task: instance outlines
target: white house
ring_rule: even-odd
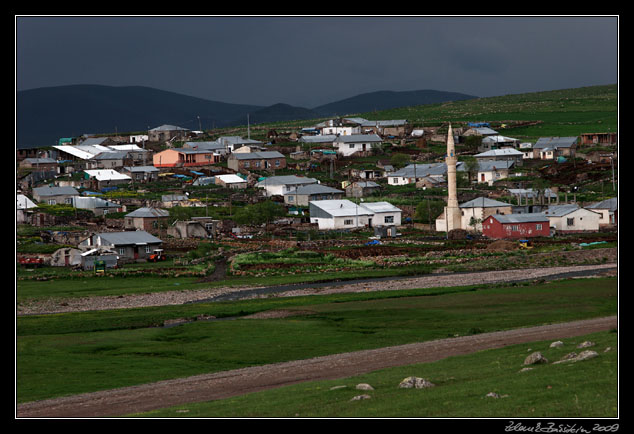
[[[352,229],[361,227],[388,226],[396,226],[401,224],[401,217],[402,211],[386,202],[378,202],[371,204],[356,204],[348,200],[322,200],[318,201],[309,201],[309,207],[310,219],[311,223],[317,223],[320,230],[341,229]]]
[[[381,226],[400,226],[401,224],[402,210],[388,202],[365,202],[360,205],[374,213],[371,221],[369,225],[374,227]]]
[[[353,135],[342,135],[336,138],[333,145],[337,150],[337,153],[343,156],[349,156],[359,152],[363,152],[370,151],[372,148],[377,147],[382,143],[382,139],[377,134],[357,134]]]
[[[598,231],[601,214],[587,209],[581,208],[576,204],[567,204],[563,205],[550,205],[547,210],[543,212],[550,220],[550,227],[555,229],[558,233],[568,233],[591,232]]]
[[[480,197],[458,205],[461,212],[461,228],[470,231],[482,231],[482,223],[488,216],[495,215],[504,215],[512,213],[512,205],[507,203],[484,197]],[[436,219],[436,231],[443,232],[447,231],[445,211]]]
[[[287,175],[283,176],[272,176],[264,179],[256,183],[256,187],[261,188],[265,190],[265,195],[269,197],[275,195],[283,196],[290,191],[295,190],[300,186],[312,184],[317,184],[318,180],[314,178],[301,177],[293,175]]]
[[[509,170],[514,166],[515,162],[513,161],[483,161],[478,164],[477,182],[482,183],[487,183],[490,187],[496,181],[510,177],[509,176]]]
[[[603,201],[597,202],[585,207],[587,209],[601,214],[601,217],[599,221],[599,226],[606,225],[612,225],[617,224],[618,220],[618,199],[615,197]]]
[[[388,184],[391,185],[404,185],[415,182],[424,178],[435,178],[444,182],[447,171],[446,163],[442,162],[443,163],[421,164],[411,164],[397,171],[387,174]],[[465,169],[463,162],[457,162],[457,171],[464,171]]]
[[[220,185],[224,187],[235,189],[243,189],[247,188],[247,181],[241,177],[237,175],[233,174],[222,174],[215,176],[215,184]]]

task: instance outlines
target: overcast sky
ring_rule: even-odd
[[[381,90],[397,91],[429,89],[467,93],[481,97],[618,83],[618,18],[614,16],[568,17],[190,17],[83,16],[79,17],[15,16],[15,90],[75,84],[96,84],[118,86],[146,86],[216,101],[267,106],[282,103],[310,108],[366,92]]]

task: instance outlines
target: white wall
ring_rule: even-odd
[[[581,208],[561,217],[556,217],[548,215],[550,222],[550,226],[555,228],[558,231],[598,231],[599,227],[599,223],[601,214]],[[569,224],[569,219],[573,219],[572,224]]]

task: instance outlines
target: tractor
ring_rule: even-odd
[[[151,255],[149,257],[149,261],[153,262],[157,262],[166,260],[167,259],[163,249],[155,249]]]

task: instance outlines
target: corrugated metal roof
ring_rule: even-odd
[[[344,193],[343,191],[327,186],[319,184],[308,184],[300,186],[295,189],[284,194],[285,195],[310,195],[314,194],[335,193]]]
[[[144,218],[156,218],[169,217],[169,212],[166,210],[156,208],[148,207],[143,207],[125,215],[125,217]]]
[[[122,232],[102,233],[95,234],[95,237],[99,237],[102,241],[102,244],[119,245],[149,244],[162,243],[162,240],[144,231],[126,231]]]
[[[348,200],[342,199],[344,200],[326,200],[310,201],[310,204],[319,208],[332,216],[336,217],[362,215],[372,215],[374,213]]]
[[[66,195],[79,195],[79,192],[75,188],[71,187],[56,187],[45,186],[41,187],[37,187],[32,190],[39,196],[45,196]]]
[[[262,180],[257,183],[257,186],[262,187],[270,185],[287,185],[310,184],[315,184],[319,182],[316,178],[301,177],[293,175],[283,175],[281,176],[273,176]]]
[[[578,137],[540,137],[537,141],[533,147],[534,149],[551,148],[566,148],[570,147],[577,141]]]
[[[388,202],[365,202],[360,205],[365,208],[374,213],[393,212],[401,212],[402,210]]]
[[[132,180],[128,175],[122,174],[114,170],[110,169],[98,169],[96,170],[84,170],[84,172],[93,178],[97,179],[98,181],[117,180]]]
[[[355,134],[351,135],[340,135],[334,142],[347,143],[353,143],[374,142],[381,142],[382,140],[378,135],[374,134]]]
[[[597,202],[585,207],[585,208],[590,209],[607,209],[613,211],[617,210],[618,208],[618,200],[615,196],[614,198],[607,199],[603,201]]]
[[[512,205],[507,203],[498,201],[484,197],[480,197],[459,205],[460,208],[478,208],[499,207],[509,207]]]
[[[240,160],[262,159],[277,158],[284,158],[284,155],[279,152],[275,151],[264,151],[262,152],[236,153],[231,154],[233,158]]]
[[[502,214],[490,215],[501,223],[517,223],[540,222],[547,222],[549,221],[548,217],[541,213],[527,213],[523,214],[514,214],[500,215]]]

